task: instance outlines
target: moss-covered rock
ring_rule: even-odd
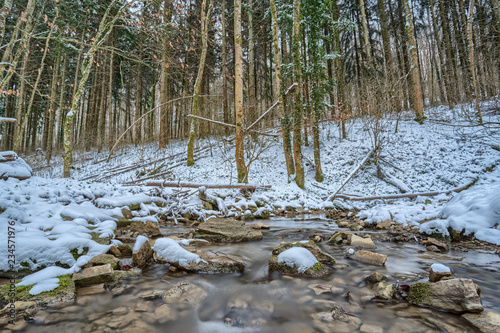
[[[319,278],[323,278],[327,276],[332,272],[322,264],[319,260],[315,265],[308,269],[303,272],[299,272],[298,266],[290,266],[283,263],[278,263],[278,255],[273,255],[269,260],[269,273],[278,272],[284,275],[300,277]]]
[[[29,294],[29,292],[34,285],[24,286],[16,286],[13,291],[15,295],[16,302],[23,301],[31,301],[45,304],[49,304],[61,302],[72,301],[75,299],[76,291],[75,284],[72,279],[70,274],[59,277],[59,287],[53,290],[34,295]],[[10,301],[9,293],[12,293],[11,285],[6,285],[0,289],[0,303],[5,304]],[[20,282],[22,280],[17,280],[16,284]]]
[[[77,286],[85,286],[94,284],[98,284],[113,281],[113,275],[112,277],[113,270],[110,264],[100,266],[96,266],[82,269],[82,272],[74,273],[72,278]]]

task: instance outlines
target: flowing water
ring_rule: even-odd
[[[466,251],[452,250],[446,255],[423,251],[425,247],[416,243],[375,242],[378,247],[376,252],[387,254],[388,258],[385,267],[377,267],[343,258],[344,249],[320,243],[322,249],[335,257],[337,261],[329,278],[316,280],[312,279],[283,277],[278,275],[269,276],[267,263],[273,248],[283,241],[297,241],[307,239],[309,235],[317,233],[332,233],[338,228],[334,222],[317,216],[307,216],[303,218],[275,218],[266,222],[271,226],[271,230],[263,232],[265,238],[261,241],[231,244],[213,244],[200,248],[205,251],[214,251],[239,256],[248,266],[243,274],[223,275],[208,275],[186,274],[179,276],[171,276],[167,265],[154,265],[144,271],[139,278],[123,280],[118,284],[128,286],[122,294],[115,295],[110,291],[93,287],[80,289],[76,303],[57,307],[49,307],[36,315],[34,320],[21,330],[27,332],[211,332],[347,332],[351,331],[372,332],[475,332],[459,315],[393,302],[362,302],[362,297],[370,291],[362,282],[363,278],[376,271],[388,276],[391,283],[426,281],[430,264],[437,262],[447,265],[454,270],[455,276],[473,279],[482,289],[481,297],[486,310],[500,312],[500,283],[498,279],[500,268],[500,256],[486,251]],[[162,299],[146,300],[138,297],[145,292],[155,290],[165,290],[186,279],[208,292],[208,297],[195,307],[185,304],[169,304],[168,315],[158,310],[164,303]],[[351,326],[339,321],[331,324],[320,322],[318,313],[329,311],[335,304],[351,314]],[[334,285],[333,292],[316,295],[310,286],[318,284]],[[188,230],[179,225],[162,229],[168,235],[181,234]],[[351,296],[349,300],[344,296],[349,290]]]

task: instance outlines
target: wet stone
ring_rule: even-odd
[[[193,305],[201,303],[208,295],[203,289],[192,283],[188,281],[184,281],[177,284],[165,292],[162,296],[164,302],[169,303],[187,303]]]
[[[120,261],[114,256],[110,254],[101,254],[95,257],[94,257],[90,260],[90,264],[93,266],[97,266],[109,264],[111,265],[112,269],[117,269]]]
[[[213,218],[205,222],[200,224],[196,230],[193,238],[199,238],[214,242],[229,242],[227,243],[261,240],[263,236],[261,230],[256,230],[246,225],[242,222],[229,219]]]
[[[387,255],[380,254],[372,252],[365,250],[357,250],[359,251],[354,251],[354,253],[350,253],[348,252],[346,256],[351,259],[352,259],[369,264],[380,266],[384,266],[387,259]]]
[[[110,264],[99,266],[95,266],[83,269],[82,272],[73,274],[73,279],[77,286],[86,286],[94,284],[98,284],[113,281],[113,277],[112,275],[113,271]]]
[[[471,324],[477,328],[483,333],[495,333],[500,332],[500,314],[490,311],[484,311],[479,314],[475,314],[469,313],[464,314],[461,316]]]

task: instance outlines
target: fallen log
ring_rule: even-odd
[[[6,162],[15,161],[18,157],[16,156],[18,155],[13,152],[12,152],[6,151],[8,152],[0,152],[0,162]]]
[[[428,192],[407,194],[391,195],[384,195],[367,197],[363,197],[350,195],[340,194],[336,195],[336,198],[340,199],[344,199],[354,201],[359,201],[382,200],[396,199],[407,198],[415,198],[419,196],[433,196],[441,194],[449,194],[453,192],[458,193],[469,188],[478,180],[474,180],[474,181],[464,186],[452,189],[442,191]]]
[[[224,184],[202,184],[183,182],[177,182],[155,181],[149,181],[151,182],[146,182],[145,186],[171,187],[190,188],[198,188],[202,187],[209,188],[217,188],[221,189],[223,188],[232,189],[230,188],[239,189],[246,189],[250,190],[263,189],[270,189],[273,187],[270,185],[258,185],[238,184],[234,185]]]
[[[359,164],[347,177],[341,185],[334,194],[327,198],[329,199],[326,200],[330,200],[333,201],[341,190],[350,180],[357,172],[366,162],[371,156],[374,152],[376,150],[373,150],[369,152],[369,153]]]

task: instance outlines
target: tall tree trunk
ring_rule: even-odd
[[[248,183],[248,172],[244,158],[244,122],[243,99],[243,74],[242,43],[241,14],[241,0],[234,0],[234,43],[235,73],[235,87],[234,100],[236,133],[235,136],[235,155],[238,178],[238,183]]]
[[[226,7],[225,9],[226,0],[222,0],[222,15],[221,21],[222,27],[222,81],[223,89],[222,93],[223,97],[223,117],[224,123],[228,124],[230,121],[230,114],[228,104],[228,97],[227,92],[228,88],[227,75],[227,63],[226,65],[227,60],[226,29]],[[225,134],[228,135],[231,133],[229,127],[225,127]]]
[[[339,29],[334,29],[333,33],[334,33],[333,41],[334,45],[334,51],[340,55],[335,59],[335,72],[337,88],[337,102],[336,109],[338,114],[340,118],[341,134],[343,139],[347,138],[345,123],[346,120],[343,114],[348,114],[351,112],[347,108],[345,103],[344,82],[344,72],[343,57],[341,48],[340,43],[340,33]],[[333,0],[332,3],[333,6],[332,11],[332,19],[335,23],[339,20],[340,14],[339,9],[338,0]]]
[[[199,64],[198,73],[194,87],[192,108],[190,113],[193,115],[198,115],[200,110],[199,97],[201,86],[203,79],[203,75],[207,51],[208,46],[207,42],[208,38],[208,23],[213,5],[211,0],[208,9],[206,7],[206,0],[203,0],[201,16],[201,35],[202,39],[200,63]],[[196,134],[196,118],[191,118],[189,137],[187,149],[187,166],[191,166],[194,165],[194,142]]]
[[[474,93],[473,97],[475,102],[476,114],[479,122],[482,123],[482,117],[478,99],[478,93],[476,77],[475,64],[474,52],[473,33],[473,15],[475,3],[475,0],[471,0],[469,9],[468,32],[468,38],[469,58],[470,72],[472,76],[473,85]]]
[[[109,117],[109,130],[108,145],[110,148],[115,140],[115,134],[117,126],[116,121],[116,107],[113,111],[113,78],[114,72],[113,74],[114,66],[114,52],[111,51],[110,57],[109,68],[109,74],[108,97],[108,106],[107,106]]]
[[[48,122],[48,129],[46,141],[46,157],[47,165],[49,165],[51,160],[53,147],[53,139],[55,123],[55,119],[57,104],[56,100],[58,83],[59,79],[58,76],[61,64],[62,52],[59,50],[55,66],[53,70],[53,74],[51,86],[50,98],[48,114],[48,119],[45,121]]]
[[[420,78],[418,55],[414,33],[412,15],[408,0],[403,0],[403,3],[406,16],[406,31],[408,39],[410,46],[410,52],[412,63],[411,70],[413,85],[414,96],[414,100],[416,116],[417,121],[422,122],[424,118],[421,93]]]
[[[371,68],[373,66],[372,62],[371,49],[370,44],[368,27],[366,15],[365,8],[364,0],[359,0],[361,17],[362,24],[363,30],[363,36],[364,40],[367,63],[367,68]]]
[[[160,125],[159,148],[164,148],[168,145],[168,140],[169,126],[172,126],[167,122],[168,116],[168,111],[169,109],[167,104],[168,98],[168,66],[169,68],[168,59],[168,46],[169,39],[167,37],[167,33],[165,30],[163,38],[163,47],[162,51],[160,79],[160,101],[161,105],[160,110]],[[165,0],[163,4],[163,20],[165,26],[169,22],[167,9],[168,7],[169,0]]]
[[[298,87],[295,97],[293,135],[293,147],[295,171],[295,180],[297,185],[301,188],[305,188],[305,177],[302,160],[301,145],[302,147],[302,137],[301,133],[302,127],[303,110],[302,93],[303,88],[302,85],[302,75],[300,51],[300,45],[301,41],[300,34],[300,0],[294,0],[293,42],[294,75],[294,80],[298,83]]]
[[[253,25],[253,0],[249,0],[248,3],[249,8],[248,9],[248,81],[249,79],[248,88],[248,97],[249,105],[247,109],[248,118],[250,125],[258,118],[256,101],[255,90],[255,76],[254,53],[254,48]],[[257,135],[253,134],[253,139],[257,139]]]
[[[277,12],[275,0],[270,0],[271,11],[272,15],[273,39],[274,70],[274,91],[275,99],[278,99],[278,103],[280,112],[280,118],[283,142],[284,152],[287,170],[288,179],[289,181],[295,172],[294,161],[293,162],[290,122],[290,120],[286,112],[284,98],[284,93],[281,80],[282,80],[281,67],[281,61],[279,45],[279,34]]]
[[[142,115],[141,109],[142,111],[142,65],[140,62],[138,65],[136,82],[135,117],[135,121],[139,120]],[[134,142],[135,146],[141,143],[142,139],[142,119],[135,127],[135,138]],[[142,59],[143,51],[143,37],[141,37],[140,52],[139,59]]]

